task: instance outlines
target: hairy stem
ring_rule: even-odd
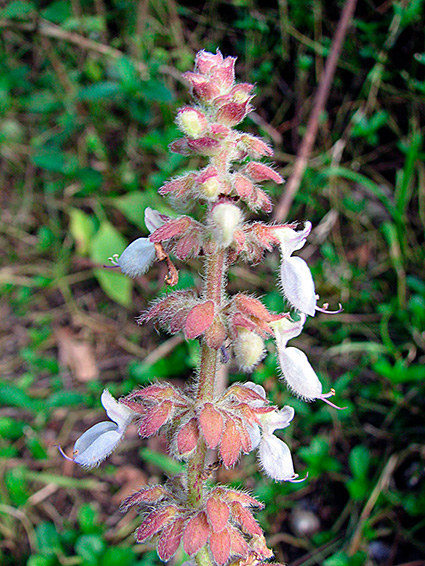
[[[213,400],[218,364],[218,352],[210,347],[203,340],[199,369],[199,377],[196,401],[198,405]],[[206,273],[204,293],[204,299],[214,301],[216,308],[220,308],[224,291],[225,272],[227,251],[220,250],[214,254],[208,256],[206,263]],[[188,496],[188,502],[195,508],[201,506],[203,499],[203,475],[207,450],[204,440],[200,440],[193,455],[188,462],[187,474]],[[206,546],[195,557],[198,566],[211,566],[211,561]]]

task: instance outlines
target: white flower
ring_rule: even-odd
[[[311,230],[311,222],[306,222],[303,230],[298,232],[288,227],[275,228],[274,233],[280,242],[281,254],[281,259],[280,280],[283,293],[288,302],[299,312],[314,316],[316,309],[316,296],[314,282],[309,268],[306,262],[300,257],[292,257],[292,253],[297,250],[302,248]]]
[[[294,347],[286,347],[279,350],[279,361],[283,376],[289,388],[297,395],[309,401],[312,401],[322,397],[322,385],[319,380],[307,357],[304,352]]]
[[[121,271],[128,276],[134,278],[146,273],[156,258],[156,254],[155,245],[147,238],[139,238],[131,243],[122,253],[121,256],[115,255],[110,259],[114,265],[120,267]],[[145,210],[145,224],[150,233],[154,232],[158,228],[164,224],[166,217],[158,212],[148,207]]]
[[[322,385],[318,378],[305,353],[294,347],[287,347],[287,342],[301,333],[306,317],[301,316],[299,321],[294,322],[286,318],[270,323],[274,331],[276,339],[278,353],[279,363],[284,379],[289,387],[295,394],[304,399],[310,401],[320,399],[332,406],[339,409],[339,408],[327,399],[335,393],[333,389],[328,393],[324,394],[322,390]]]
[[[123,404],[115,400],[108,390],[104,390],[101,397],[102,404],[108,416],[112,420],[102,422],[95,425],[85,432],[75,443],[72,458],[67,457],[60,448],[61,453],[65,458],[78,464],[84,468],[89,469],[97,466],[111,454],[115,450],[122,439],[128,426],[135,415],[133,411]]]
[[[146,273],[156,258],[156,253],[154,244],[147,238],[139,238],[131,243],[122,253],[120,257],[115,259],[115,265],[119,266],[122,272],[130,277],[134,278]]]
[[[298,476],[294,471],[292,457],[288,446],[281,440],[272,433],[277,429],[287,428],[294,416],[294,408],[285,405],[281,410],[258,415],[261,425],[261,434],[257,425],[251,428],[250,433],[253,448],[258,448],[258,457],[262,468],[266,474],[276,481],[295,481]]]

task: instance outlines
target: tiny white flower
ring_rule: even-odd
[[[259,459],[262,467],[267,475],[276,481],[292,481],[298,477],[295,473],[292,458],[289,447],[281,440],[272,434],[262,437],[259,448]]]
[[[274,232],[280,243],[281,253],[281,257],[280,280],[283,294],[288,302],[299,312],[314,316],[316,309],[316,296],[314,282],[309,268],[306,262],[300,257],[292,257],[293,252],[302,248],[311,230],[311,222],[306,222],[303,231],[296,231],[287,227],[276,228]]]
[[[282,429],[288,427],[294,416],[294,408],[285,405],[280,411],[276,410],[272,412],[258,415],[261,425],[261,433],[260,426],[256,425],[252,426],[249,431],[253,450],[258,448],[258,457],[261,467],[267,475],[276,481],[295,481],[298,476],[294,471],[294,468],[291,454],[287,445],[273,434],[276,429]]]
[[[251,382],[246,382],[245,381],[244,386],[250,389],[265,399],[263,400],[266,401],[266,392],[263,386],[260,385],[250,381]],[[255,401],[252,401],[249,403],[253,406],[262,406],[263,404],[264,403],[259,400]]]
[[[135,240],[123,251],[121,255],[115,254],[110,260],[115,266],[119,267],[124,274],[132,278],[142,275],[148,271],[156,258],[156,254],[155,245],[147,238],[142,237]],[[161,214],[157,211],[149,207],[145,208],[145,224],[150,233],[152,233],[164,224],[167,217]]]
[[[287,347],[279,350],[279,361],[283,376],[289,388],[297,395],[307,400],[312,401],[322,397],[322,385],[319,380],[307,357],[304,352],[294,347]]]
[[[305,353],[294,347],[285,347],[278,350],[279,362],[284,378],[289,388],[297,395],[305,400],[312,401],[320,399],[335,408],[341,410],[346,407],[339,407],[327,399],[335,394],[335,390],[331,389],[329,393],[323,394],[322,385],[318,378]]]
[[[315,287],[311,272],[306,262],[301,257],[292,257],[282,258],[280,273],[280,280],[283,294],[288,302],[299,312],[314,316],[316,309],[316,298]]]
[[[112,420],[102,422],[95,425],[86,431],[75,443],[72,458],[67,457],[59,447],[62,454],[65,458],[74,462],[86,469],[89,469],[97,466],[111,454],[115,450],[122,439],[128,426],[135,415],[133,411],[123,404],[116,401],[109,391],[104,390],[101,397],[102,404],[108,416]]]

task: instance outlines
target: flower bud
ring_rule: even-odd
[[[241,369],[245,371],[250,371],[259,363],[264,356],[264,341],[259,335],[243,327],[238,327],[237,330],[238,334],[234,344],[234,351],[236,360]]]
[[[208,167],[202,171],[197,180],[198,182],[198,188],[205,197],[209,199],[212,199],[218,196],[222,189],[221,184],[217,170],[213,167]]]
[[[213,232],[215,237],[220,245],[224,247],[230,246],[233,241],[235,229],[236,231],[242,219],[242,211],[236,206],[229,203],[219,203],[213,210],[212,215],[215,226]]]
[[[195,139],[199,137],[204,133],[207,128],[208,123],[206,118],[204,114],[198,110],[194,108],[189,107],[185,107],[178,112],[176,121],[179,128],[182,132],[190,137]]]

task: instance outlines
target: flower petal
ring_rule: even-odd
[[[130,277],[134,278],[146,273],[156,257],[155,246],[148,238],[139,238],[131,243],[122,253],[117,261],[117,265],[120,267],[122,272]]]
[[[310,401],[319,398],[322,394],[322,385],[319,380],[306,355],[299,349],[292,347],[288,347],[279,351],[279,362],[285,380],[289,388],[297,395]]]
[[[285,258],[289,257],[295,251],[300,249],[304,246],[306,239],[310,233],[312,226],[310,222],[306,221],[304,224],[304,229],[301,231],[297,231],[285,226],[282,226],[274,229],[275,237],[279,240],[281,249],[282,257]]]
[[[276,321],[270,322],[269,324],[272,328],[275,334],[278,349],[282,349],[286,347],[288,341],[293,338],[297,337],[302,331],[304,323],[305,323],[306,317],[302,312],[298,321],[294,321],[289,318],[282,318]]]
[[[293,478],[295,474],[290,450],[286,444],[274,435],[270,434],[271,435],[263,435],[258,454],[261,465],[266,474],[276,481],[287,481]]]
[[[168,217],[159,213],[159,212],[149,207],[148,206],[145,210],[144,218],[146,227],[152,234],[155,230],[163,225]]]
[[[260,427],[255,424],[247,429],[251,440],[252,450],[256,449],[259,445],[261,440],[261,436]]]
[[[259,416],[262,425],[263,435],[271,434],[277,429],[282,429],[287,427],[290,423],[294,417],[295,412],[293,408],[289,406],[284,406],[282,409],[260,415]]]
[[[263,386],[260,385],[250,381],[243,384],[246,388],[247,387],[255,392],[266,400],[266,392]]]
[[[74,461],[84,468],[89,469],[97,466],[114,451],[122,439],[124,433],[119,433],[115,424],[111,422],[103,422],[96,425],[90,429],[81,437],[77,441],[74,446]],[[87,445],[87,439],[86,434],[91,433],[87,436],[93,437],[94,430],[95,426],[98,435],[91,443]],[[85,450],[80,450],[83,445]],[[115,430],[111,430],[112,426]]]
[[[113,421],[118,425],[118,432],[124,431],[135,415],[134,411],[133,411],[124,404],[119,402],[105,389],[102,394],[101,398],[101,402],[109,418]]]
[[[283,293],[288,302],[296,309],[302,313],[314,316],[316,308],[316,298],[314,282],[309,268],[306,262],[301,257],[282,257],[280,276],[281,274],[281,284]]]

